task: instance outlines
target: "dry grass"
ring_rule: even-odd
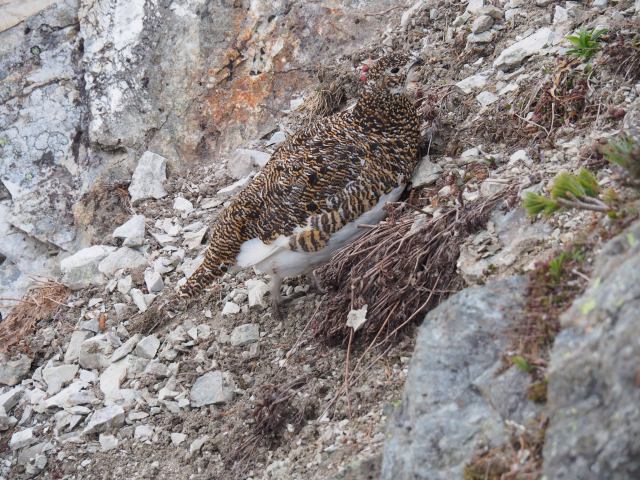
[[[640,26],[640,21],[636,20],[627,25],[628,29],[624,31],[619,31],[614,34],[609,44],[604,48],[604,55],[601,61],[614,73],[621,76],[628,81],[638,81],[640,78],[640,34],[637,33]]]
[[[528,129],[542,128],[549,136],[557,127],[584,120],[587,116],[586,108],[594,103],[586,98],[590,90],[589,79],[590,74],[578,69],[582,61],[578,58],[565,58],[560,60],[554,71],[544,84],[532,107],[533,113]]]
[[[6,301],[17,301],[7,317],[0,324],[0,351],[6,352],[19,346],[27,348],[26,342],[27,338],[34,330],[37,323],[51,317],[66,300],[70,292],[68,288],[57,282],[50,280],[36,280],[36,285],[29,290],[21,300],[5,299],[0,299]]]
[[[287,424],[291,424],[296,431],[302,424],[305,417],[305,412],[300,409],[293,406],[292,401],[296,394],[306,383],[308,379],[303,377],[294,380],[284,385],[269,385],[265,386],[262,396],[257,402],[257,406],[253,414],[256,421],[255,428],[256,433],[263,437],[274,439],[280,438]]]
[[[238,448],[231,449],[225,457],[225,462],[234,473],[236,478],[245,478],[252,465],[251,458],[255,457],[257,448],[266,442],[273,449],[284,440],[289,428],[292,428],[291,435],[295,434],[315,412],[311,405],[295,401],[297,394],[307,383],[309,378],[302,376],[284,384],[276,385],[265,385],[262,395],[256,400],[256,407],[251,415],[255,421],[253,431],[240,442]],[[239,432],[245,432],[241,428]]]
[[[315,314],[312,320],[316,334],[329,343],[343,343],[349,338],[351,329],[345,325],[348,311],[368,305],[367,321],[358,331],[358,336],[386,340],[406,325],[421,318],[423,314],[463,286],[455,268],[461,244],[468,235],[482,228],[493,210],[506,199],[514,202],[518,187],[512,185],[498,194],[459,207],[445,207],[437,218],[418,217],[425,200],[414,193],[413,198],[407,202],[391,204],[388,219],[373,227],[353,244],[335,254],[329,264],[319,271],[324,284],[332,289],[323,299],[323,308]]]
[[[510,350],[514,352],[516,356],[524,359],[530,367],[534,378],[543,379],[551,348],[556,335],[560,329],[559,318],[586,286],[588,278],[583,271],[585,262],[585,253],[591,248],[582,244],[569,247],[554,257],[537,265],[535,270],[530,274],[527,295],[527,302],[525,312],[521,321],[515,325],[512,334],[512,346]]]

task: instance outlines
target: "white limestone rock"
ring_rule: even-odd
[[[111,347],[105,335],[99,335],[84,341],[81,345],[78,357],[79,364],[83,368],[93,370],[101,370],[109,365],[109,361],[107,356],[111,351]]]
[[[493,63],[494,67],[503,71],[507,71],[522,64],[528,58],[533,55],[537,54],[551,42],[553,37],[553,31],[547,27],[543,27],[531,35],[515,43],[503,50]]]
[[[127,356],[135,347],[143,336],[139,334],[135,334],[128,339],[119,347],[112,353],[110,360],[113,363],[118,361]]]
[[[160,292],[164,289],[164,282],[161,275],[153,270],[146,270],[144,276],[145,283],[149,292],[153,293]]]
[[[484,6],[484,0],[469,0],[466,10],[468,12],[472,13],[476,13],[480,11]]]
[[[32,359],[24,354],[20,353],[12,358],[5,355],[0,355],[0,385],[4,384],[5,385],[12,386],[17,384],[28,375],[31,367]]]
[[[72,334],[69,344],[65,353],[64,362],[68,364],[76,361],[79,357],[80,352],[83,342],[92,336],[91,332],[84,330],[75,330]]]
[[[105,401],[105,406],[122,398],[120,391],[120,385],[127,375],[128,362],[125,358],[112,364],[104,370],[100,376],[99,387],[103,394]]]
[[[429,160],[428,156],[423,157],[414,170],[411,180],[412,185],[414,188],[427,185],[430,185],[436,182],[441,175],[443,169],[439,165],[434,163]]]
[[[114,230],[112,234],[114,238],[120,238],[124,239],[123,244],[125,246],[133,247],[142,245],[144,243],[145,227],[145,215],[136,215]]]
[[[188,213],[192,212],[194,209],[193,203],[183,197],[179,196],[174,199],[173,208],[181,212]]]
[[[113,276],[119,269],[127,269],[132,270],[147,265],[147,259],[139,252],[128,247],[121,247],[104,258],[98,265],[98,270],[102,273],[108,276]]]
[[[119,405],[111,405],[95,411],[89,419],[88,423],[83,432],[86,435],[94,433],[108,432],[116,429],[123,425],[125,418],[124,409]]]
[[[511,155],[509,160],[509,164],[515,164],[519,162],[521,162],[528,166],[532,165],[532,161],[528,154],[526,150],[522,149],[518,150]]]
[[[264,281],[255,279],[250,279],[245,281],[245,285],[247,288],[249,308],[256,306],[264,308],[267,306],[265,299],[265,295],[269,292],[269,287]]]
[[[140,312],[144,312],[148,309],[148,305],[145,299],[145,296],[141,290],[136,288],[132,288],[129,292],[135,304]]]
[[[186,440],[187,436],[186,434],[176,432],[172,432],[170,435],[171,441],[174,446],[178,446]]]
[[[99,434],[99,441],[101,448],[101,452],[106,452],[114,449],[118,447],[119,442],[117,438],[113,435],[107,434]]]
[[[240,306],[233,302],[226,302],[222,310],[222,316],[228,316],[236,314],[240,312]]]
[[[134,434],[134,438],[139,441],[143,442],[152,440],[154,429],[152,426],[146,425],[139,425],[135,427]]]
[[[479,89],[485,86],[489,77],[490,77],[491,72],[481,72],[468,77],[454,84],[466,94],[471,94],[474,90]]]
[[[98,266],[101,261],[117,248],[105,245],[95,245],[90,247],[82,249],[70,256],[63,259],[60,263],[60,267],[62,275],[62,283],[74,290],[85,288],[91,286],[104,284],[107,280],[105,276],[99,271]]]
[[[285,132],[281,131],[277,131],[271,136],[267,143],[268,146],[275,145],[281,143],[286,140],[287,137]]]
[[[195,382],[190,393],[191,405],[196,408],[211,404],[220,404],[229,402],[233,397],[233,383],[229,376],[224,374],[220,371],[212,371],[200,376]]]
[[[187,249],[192,250],[200,248],[203,242],[203,240],[208,230],[208,226],[204,226],[199,230],[195,231],[185,232],[183,236],[183,244]]]
[[[47,393],[51,395],[59,392],[62,388],[64,386],[71,382],[75,377],[79,369],[79,365],[73,365],[67,364],[54,367],[51,367],[43,369],[42,374],[43,378],[47,385]]]
[[[30,445],[35,442],[35,438],[33,434],[33,428],[28,428],[21,431],[13,433],[9,442],[9,447],[13,450],[17,450],[24,447]]]
[[[230,342],[232,346],[236,347],[241,346],[258,341],[260,337],[259,336],[259,325],[254,323],[248,323],[246,324],[240,325],[234,328],[230,336]]]
[[[69,409],[77,406],[90,404],[96,400],[95,396],[90,390],[85,390],[86,384],[80,381],[75,381],[55,395],[45,400],[41,400],[38,406],[45,409],[54,408]]]
[[[482,92],[476,96],[476,99],[481,106],[485,107],[490,105],[497,101],[499,98],[497,95],[491,92],[487,91]]]
[[[160,346],[160,342],[156,335],[150,335],[143,338],[137,345],[135,349],[135,354],[141,358],[150,359],[154,358]]]
[[[14,408],[24,393],[24,388],[20,386],[17,386],[1,394],[0,395],[0,408],[6,412],[10,412],[12,408]]]
[[[138,201],[149,198],[160,199],[167,195],[164,185],[166,178],[166,158],[147,150],[141,157],[133,174],[131,183],[128,190],[131,197],[132,204],[136,204]]]
[[[0,432],[5,431],[15,426],[17,422],[16,418],[7,414],[3,408],[0,408]]]
[[[249,175],[252,171],[260,169],[267,163],[270,158],[270,154],[260,151],[240,148],[235,150],[228,159],[227,164],[227,170],[230,176],[235,179],[241,179]]]
[[[125,295],[129,293],[131,289],[133,284],[132,277],[131,275],[128,275],[117,280],[117,290],[121,293]]]
[[[494,19],[492,16],[483,14],[477,17],[472,24],[471,31],[475,34],[479,34],[490,30],[494,23]]]

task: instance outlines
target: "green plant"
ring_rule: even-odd
[[[532,372],[534,368],[527,360],[527,359],[522,356],[516,355],[511,358],[512,361],[515,366],[520,370],[526,373],[530,373]]]
[[[566,52],[570,55],[583,58],[584,60],[588,60],[600,49],[599,41],[602,36],[607,33],[607,29],[596,29],[591,30],[581,29],[577,32],[566,37],[569,42],[574,46]]]
[[[603,154],[606,160],[619,166],[625,169],[634,180],[640,180],[640,141],[630,135],[625,134],[610,142],[604,147]]]
[[[540,213],[549,215],[563,208],[572,208],[589,210],[608,213],[616,211],[611,205],[599,198],[600,188],[593,173],[586,169],[582,169],[577,175],[563,172],[557,175],[552,185],[549,197],[529,192],[524,196],[523,205],[529,215],[536,215]]]
[[[564,268],[566,262],[569,258],[569,252],[563,251],[556,257],[549,262],[549,274],[551,278],[556,284],[560,281]]]

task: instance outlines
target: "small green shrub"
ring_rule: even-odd
[[[577,175],[564,172],[557,175],[552,185],[549,197],[529,192],[524,197],[523,204],[528,214],[533,216],[542,213],[548,216],[563,208],[573,208],[590,210],[609,213],[615,210],[599,197],[600,188],[593,173],[586,169],[582,169]]]
[[[567,51],[567,54],[588,60],[599,50],[600,46],[599,41],[602,36],[607,33],[607,29],[595,29],[591,30],[582,29],[566,38],[574,47]]]
[[[640,180],[640,141],[634,138],[630,135],[625,134],[614,140],[611,140],[603,150],[603,154],[606,160],[619,166],[625,169],[634,180]]]
[[[522,356],[516,355],[511,358],[512,361],[515,366],[520,370],[526,373],[530,373],[533,371],[534,367]]]
[[[561,279],[566,261],[569,259],[569,252],[563,251],[556,257],[549,262],[549,274],[554,283],[557,284]]]

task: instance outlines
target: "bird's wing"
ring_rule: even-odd
[[[220,214],[212,226],[210,247],[207,252],[210,266],[238,264],[242,247],[252,242],[261,247],[253,250],[249,260],[245,257],[241,258],[243,266],[253,265],[284,249],[296,251],[318,251],[325,247],[333,234],[378,204],[379,198],[405,183],[413,163],[396,153],[404,138],[395,138],[387,132],[377,133],[361,126],[352,117],[352,112],[344,112],[324,119],[284,141],[263,168]]]
[[[245,204],[244,212],[256,211],[257,215],[243,223],[244,238],[260,240],[265,246],[254,260],[259,261],[286,247],[293,250],[314,251],[322,249],[334,233],[375,206],[382,195],[388,193],[400,184],[394,171],[378,157],[385,154],[382,147],[383,139],[377,139],[368,132],[360,132],[349,128],[349,115],[332,116],[333,122],[322,122],[289,139],[283,146],[276,151],[264,168],[238,196],[234,203]],[[282,241],[283,237],[289,240],[288,246]]]

